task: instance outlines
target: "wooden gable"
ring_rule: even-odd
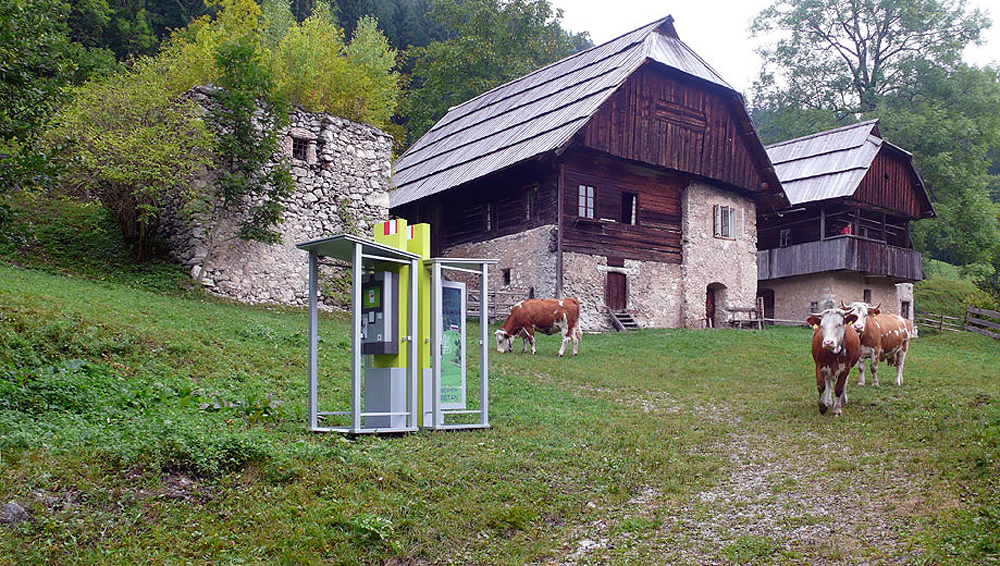
[[[934,215],[930,203],[908,155],[894,149],[890,146],[883,144],[860,183],[854,197],[857,201],[900,214],[912,219],[917,219]]]
[[[755,135],[749,122],[744,123],[733,109],[733,104],[742,104],[734,94],[722,92],[705,83],[668,70],[657,64],[647,64],[631,76],[601,107],[590,120],[579,139],[583,145],[615,156],[713,180],[753,193],[759,191],[765,179],[761,170],[770,167],[766,156],[754,154],[764,152],[762,147],[753,150],[746,139]]]

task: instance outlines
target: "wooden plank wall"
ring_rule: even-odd
[[[654,65],[647,65],[630,77],[623,86],[598,111],[585,128],[582,139],[585,145],[612,155],[718,180],[751,191],[757,191],[762,181],[729,107],[730,101],[690,79],[662,70]]]
[[[556,173],[551,163],[531,162],[513,168],[391,210],[391,214],[405,218],[411,223],[428,222],[432,227],[432,255],[440,255],[444,249],[457,244],[482,241],[527,230],[539,226],[556,223]],[[526,218],[527,187],[537,185],[536,210],[530,219]],[[489,207],[492,217],[487,231],[486,213]]]
[[[689,182],[682,177],[582,152],[570,152],[564,158],[564,250],[603,256],[673,263],[681,263],[681,190]],[[581,184],[595,187],[595,218],[592,220],[578,217],[578,191]],[[622,192],[636,193],[638,200],[637,225],[630,225],[620,222]]]
[[[861,183],[855,197],[862,202],[901,213],[911,219],[921,218],[923,198],[919,194],[920,189],[912,168],[905,157],[883,147],[876,156]]]

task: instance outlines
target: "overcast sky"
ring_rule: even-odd
[[[574,32],[588,31],[595,45],[600,44],[669,14],[673,16],[679,37],[707,61],[732,86],[747,95],[761,65],[754,51],[759,41],[751,38],[748,29],[752,18],[764,8],[771,4],[771,0],[689,0],[682,2],[660,2],[653,0],[550,0],[551,4],[563,10],[562,27]],[[1000,21],[985,33],[985,45],[966,50],[965,58],[968,62],[979,65],[1000,61]],[[989,12],[995,22],[1000,17],[1000,4],[993,0],[970,0],[969,4]]]

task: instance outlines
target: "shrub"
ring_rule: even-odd
[[[151,59],[140,59],[127,74],[88,83],[75,91],[73,99],[57,116],[57,125],[49,135],[51,143],[68,145],[69,150],[60,157],[67,171],[63,181],[64,188],[79,197],[98,199],[115,217],[133,257],[143,261],[152,255],[157,234],[158,217],[169,196],[190,185],[193,178],[211,162],[212,139],[202,120],[198,119],[193,104],[173,97],[168,90],[163,68]]]

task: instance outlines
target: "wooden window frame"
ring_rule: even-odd
[[[713,234],[715,238],[732,240],[736,240],[744,234],[745,230],[745,218],[743,208],[734,207],[729,205],[720,205],[718,204],[713,206]]]
[[[538,204],[538,192],[539,188],[538,184],[533,184],[525,187],[525,220],[528,221],[534,220],[539,217]]]
[[[780,230],[779,235],[779,247],[787,247],[791,245],[791,228],[785,228]]]
[[[593,186],[582,183],[578,185],[577,196],[577,216],[582,219],[591,220],[595,220],[596,216],[597,188]]]
[[[619,220],[623,225],[628,225],[635,226],[639,225],[638,208],[639,210],[639,196],[637,193],[622,191],[621,194],[621,208]],[[631,200],[631,211],[626,219],[626,208],[625,210],[626,199],[630,198]]]

